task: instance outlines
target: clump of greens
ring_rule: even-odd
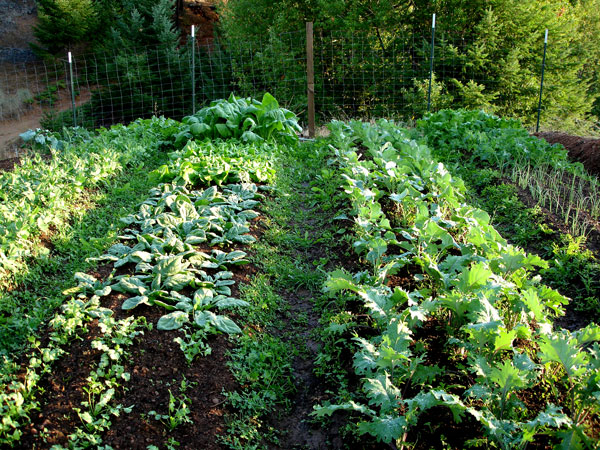
[[[289,142],[294,142],[298,139],[296,133],[301,131],[297,117],[293,112],[281,107],[275,98],[266,92],[261,101],[249,98],[236,98],[232,93],[228,99],[222,99],[211,102],[209,106],[202,109],[193,115],[183,118],[181,130],[175,137],[175,145],[181,147],[191,139],[227,139],[231,138],[238,139],[244,142],[253,142],[272,141],[276,139],[282,139]]]
[[[370,435],[379,441],[401,447],[424,425],[425,412],[433,408],[446,409],[458,424],[466,419],[478,424],[485,438],[464,439],[465,447],[484,444],[507,450],[550,439],[555,448],[591,448],[594,439],[588,429],[600,409],[599,326],[592,325],[575,332],[556,328],[552,320],[563,314],[567,299],[543,284],[535,270],[549,266],[544,260],[508,244],[490,224],[490,215],[465,203],[465,185],[432,157],[428,148],[410,139],[409,134],[386,120],[374,126],[357,122],[331,124],[332,144],[344,181],[343,189],[351,210],[341,218],[355,220],[354,247],[366,269],[357,273],[342,269],[330,272],[323,290],[333,297],[349,298],[359,310],[355,317],[368,315],[373,325],[369,332],[355,328],[355,335],[347,333],[356,349],[353,359],[355,375],[361,377],[361,387],[351,399],[341,398],[316,408],[314,415],[319,418],[343,409],[358,418],[356,433]],[[431,338],[439,333],[443,347],[431,349]],[[365,161],[353,147],[360,144],[368,149]],[[529,398],[543,399],[538,405],[527,404]],[[395,281],[397,275],[412,281],[408,284]],[[438,425],[429,422],[430,430]]]
[[[265,142],[240,145],[226,141],[205,141],[200,144],[192,140],[184,148],[169,155],[170,163],[161,166],[149,175],[156,182],[174,182],[190,184],[200,186],[222,185],[232,183],[269,183],[275,175],[272,158],[273,153],[279,151],[279,147]]]
[[[84,130],[76,129],[63,134],[51,133],[40,130],[24,133],[21,137],[30,142],[39,150],[48,151],[53,157],[47,162],[37,153],[32,157],[23,158],[20,166],[15,167],[13,171],[0,173],[0,287],[4,288],[11,283],[14,276],[27,268],[27,258],[45,250],[37,242],[39,236],[63,225],[69,218],[85,190],[96,187],[155,153],[164,143],[165,129],[171,130],[175,122],[169,119],[154,118],[146,120],[139,120],[127,126],[119,125],[92,135]]]
[[[487,165],[503,168],[518,165],[530,164],[536,166],[540,164],[550,165],[557,169],[568,169],[573,172],[581,173],[583,168],[582,164],[569,162],[567,151],[560,145],[552,145],[531,135],[517,120],[500,118],[482,111],[456,110],[444,110],[428,115],[417,123],[418,127],[424,134],[430,147],[434,149],[434,153],[446,153],[465,156],[469,156],[472,161],[479,161]]]

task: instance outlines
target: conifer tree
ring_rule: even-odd
[[[545,29],[549,28],[549,38],[542,120],[551,127],[576,129],[580,123],[597,121],[600,108],[600,0],[441,0],[422,2],[409,0],[284,0],[268,0],[221,0],[219,7],[222,32],[232,42],[276,41],[281,33],[303,30],[305,20],[313,21],[321,36],[337,36],[339,40],[324,41],[328,54],[321,59],[326,77],[315,81],[323,87],[325,102],[330,94],[332,104],[343,102],[346,114],[360,113],[367,105],[395,105],[423,112],[423,82],[428,80],[432,13],[437,13],[436,41],[435,92],[439,100],[435,106],[484,108],[504,116],[518,118],[528,124],[535,123]],[[283,71],[274,57],[272,72]],[[344,41],[343,35],[350,32],[355,34]],[[355,80],[370,80],[362,86]],[[255,58],[255,64],[264,65],[262,60]],[[398,80],[402,80],[403,88],[397,89]],[[349,55],[361,54],[360,60]],[[348,105],[357,111],[347,111]]]
[[[119,122],[128,122],[140,117],[148,117],[154,114],[167,114],[173,117],[180,117],[192,109],[188,93],[190,89],[189,57],[187,47],[179,47],[180,34],[174,25],[174,0],[124,0],[121,4],[121,10],[106,39],[98,45],[95,71],[100,75],[98,81],[104,84],[103,88],[93,94],[92,103],[93,116],[102,118],[101,125]]]
[[[56,55],[72,47],[76,44],[86,40],[88,33],[93,32],[96,26],[96,10],[91,0],[37,0],[37,6],[39,23],[33,28],[37,43],[30,44],[35,53],[42,56]]]

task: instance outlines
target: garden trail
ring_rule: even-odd
[[[62,90],[59,99],[56,104],[52,109],[48,108],[36,107],[17,119],[8,120],[0,122],[0,161],[12,158],[19,157],[20,140],[19,135],[30,129],[35,129],[40,127],[40,122],[44,115],[50,111],[61,112],[71,109],[71,102],[70,93],[66,90]],[[91,91],[82,87],[75,101],[76,106],[80,106],[91,99]]]
[[[288,325],[293,328],[293,334],[300,351],[293,361],[293,372],[296,390],[294,397],[290,399],[292,404],[288,413],[271,424],[284,433],[279,445],[272,446],[273,449],[297,449],[310,450],[342,448],[342,441],[339,435],[339,424],[325,429],[316,424],[311,424],[311,415],[314,406],[319,404],[326,395],[325,388],[322,382],[315,374],[315,361],[322,345],[316,336],[320,317],[314,306],[314,296],[319,295],[320,283],[316,286],[300,286],[295,291],[287,290],[280,293],[289,305]],[[311,186],[307,181],[296,186],[295,196],[297,200],[294,205],[296,210],[290,224],[297,236],[304,237],[311,245],[307,247],[292,247],[292,257],[306,266],[314,268],[321,261],[328,256],[328,248],[321,243],[325,228],[324,224],[331,221],[328,213],[322,210],[319,203],[310,201]],[[299,322],[291,323],[298,316],[306,319]]]

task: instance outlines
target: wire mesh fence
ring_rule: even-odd
[[[166,46],[120,49],[75,56],[70,68],[67,56],[51,61],[0,65],[0,120],[15,120],[32,113],[42,114],[42,127],[53,129],[75,125],[91,128],[129,122],[139,117],[162,115],[179,119],[215,99],[226,97],[232,92],[242,96],[259,96],[268,91],[284,105],[306,119],[307,87],[306,33],[302,31],[266,36],[259,41],[198,43],[192,39],[176,48]],[[479,45],[447,32],[436,35],[432,53],[432,37],[429,33],[392,36],[361,32],[315,30],[314,38],[315,100],[318,123],[334,118],[365,118],[388,117],[410,122],[420,117],[429,109],[433,111],[449,107],[483,108],[502,115],[520,118],[530,125],[536,120],[542,61],[543,29],[539,35],[540,52],[510,62],[510,52],[502,63],[490,61]],[[566,81],[556,82],[564,71],[565,60],[548,58],[541,124],[581,107],[559,91]],[[577,74],[566,84],[582,92],[586,88]],[[508,80],[498,68],[507,64],[513,77]]]

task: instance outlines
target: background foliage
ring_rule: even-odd
[[[550,126],[561,124],[561,128],[578,128],[586,120],[597,121],[592,115],[600,113],[598,74],[600,50],[596,44],[600,35],[600,1],[596,0],[497,0],[487,1],[445,0],[424,2],[379,0],[367,2],[359,0],[279,0],[276,8],[269,0],[231,0],[220,3],[222,31],[228,40],[249,42],[269,36],[276,42],[281,33],[302,29],[305,21],[312,20],[322,35],[335,36],[338,29],[355,33],[353,40],[337,47],[337,54],[327,55],[332,67],[325,67],[323,73],[335,72],[343,53],[351,53],[353,46],[365,54],[360,39],[368,41],[373,53],[349,65],[344,75],[340,75],[338,83],[364,78],[365,73],[374,74],[372,84],[350,94],[359,106],[361,100],[375,102],[381,98],[381,92],[390,92],[392,81],[412,77],[415,81],[413,86],[402,93],[404,101],[423,100],[423,80],[427,77],[431,20],[432,13],[437,13],[436,54],[443,58],[443,73],[436,72],[438,81],[434,107],[441,108],[449,106],[487,109],[503,116],[519,118],[530,124],[535,121],[543,45],[544,29],[549,29],[545,100],[542,119]],[[398,56],[411,64],[403,64],[396,60]],[[380,66],[366,69],[364,64]]]
[[[484,109],[504,117],[521,119],[528,126],[536,122],[544,33],[546,28],[550,31],[541,122],[547,128],[589,132],[597,127],[600,110],[599,68],[600,64],[600,0],[443,0],[422,2],[382,0],[217,0],[220,22],[218,38],[209,47],[197,50],[196,80],[197,105],[228,96],[230,92],[255,96],[271,91],[290,108],[301,113],[306,104],[304,22],[314,21],[317,111],[337,117],[396,117],[411,121],[426,113],[432,13],[437,13],[434,78],[431,100],[433,109],[456,108]],[[40,23],[36,31],[38,52],[48,56],[84,44],[96,52],[99,61],[94,70],[101,89],[86,108],[89,116],[106,118],[92,125],[102,125],[167,112],[178,119],[192,112],[190,89],[190,46],[175,26],[175,0],[123,0],[39,0]],[[101,81],[106,73],[118,73],[119,83]],[[171,95],[162,95],[166,81]]]

